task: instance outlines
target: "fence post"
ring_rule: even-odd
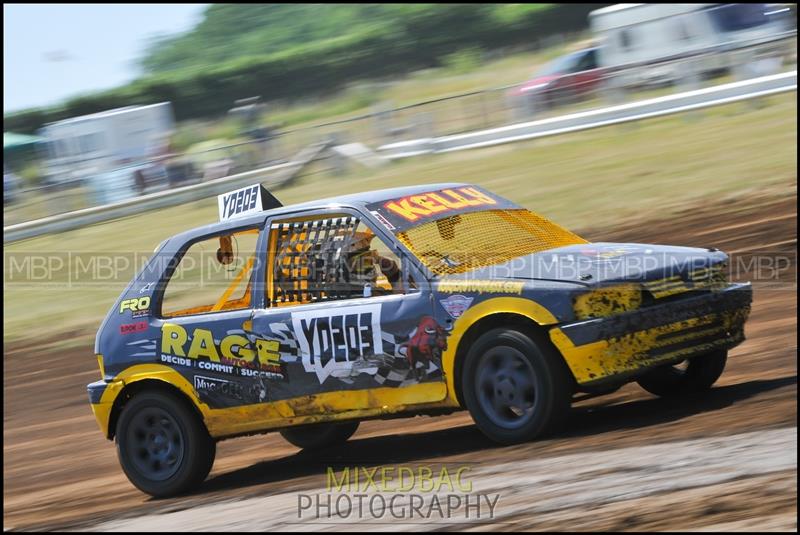
[[[680,91],[691,91],[701,88],[701,70],[702,72],[703,57],[697,58],[689,58],[684,61],[683,69],[681,71],[681,76],[679,82]],[[701,118],[702,112],[698,110],[694,110],[683,114],[684,122],[694,122]]]
[[[392,130],[392,110],[389,102],[383,102],[373,106],[372,114],[376,136],[382,143],[387,138],[387,134]]]
[[[487,91],[481,91],[480,96],[481,105],[481,109],[483,117],[483,128],[489,128],[489,122],[486,101],[486,95]]]
[[[334,176],[342,176],[348,173],[348,159],[337,151],[328,149],[329,158],[331,159],[331,171]],[[327,138],[330,142],[330,147],[332,148],[346,143],[346,136],[341,132],[336,132],[327,136]],[[323,142],[324,138],[319,141]]]

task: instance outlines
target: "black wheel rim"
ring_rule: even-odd
[[[142,408],[133,418],[127,432],[127,444],[130,458],[136,470],[148,479],[162,481],[168,479],[177,472],[183,459],[185,442],[182,430],[175,419],[165,410],[157,407]]]
[[[500,346],[491,349],[484,354],[479,363],[476,379],[476,389],[480,405],[484,413],[494,424],[507,429],[514,429],[524,426],[532,419],[535,412],[537,401],[534,369],[522,352],[512,347]]]

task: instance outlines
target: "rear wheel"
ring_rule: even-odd
[[[512,329],[499,328],[491,330],[479,337],[469,350],[464,365],[462,379],[464,401],[478,428],[491,439],[499,443],[510,444],[527,441],[552,431],[565,420],[569,413],[572,391],[569,373],[559,355],[542,340],[535,340],[536,336]]]
[[[335,423],[324,423],[288,428],[279,432],[287,441],[295,446],[305,450],[316,450],[326,448],[344,443],[355,433],[359,426],[358,420],[353,422]]]
[[[118,456],[122,467],[129,480],[140,490],[155,497],[164,497],[182,493],[202,483],[210,471],[214,461],[216,450],[216,443],[208,433],[200,417],[182,400],[168,393],[152,391],[139,393],[125,405],[119,419],[116,431],[116,441]]]
[[[727,350],[719,350],[703,355],[685,360],[677,364],[660,366],[648,372],[637,379],[638,384],[647,391],[658,396],[665,397],[684,395],[701,392],[709,389],[720,377],[725,367],[727,359]]]

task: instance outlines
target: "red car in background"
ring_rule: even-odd
[[[512,90],[512,97],[525,99],[534,109],[551,108],[561,104],[573,102],[596,90],[603,78],[603,70],[598,65],[598,47],[593,47],[580,50],[558,58],[549,63],[534,75],[532,79],[518,86]]]

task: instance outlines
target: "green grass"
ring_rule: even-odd
[[[797,118],[796,93],[765,98],[763,107],[755,109],[743,102],[700,112],[558,136],[535,141],[405,160],[372,172],[356,169],[345,177],[317,174],[275,194],[286,204],[354,192],[414,184],[454,181],[475,183],[526,206],[573,230],[612,226],[617,221],[667,215],[685,207],[733,196],[762,195],[796,195],[797,165]],[[3,247],[6,254],[62,252],[151,252],[160,241],[176,233],[218,219],[215,197],[177,207],[151,212],[66,233],[42,237]],[[95,329],[127,281],[86,288],[23,286],[5,281],[4,286],[4,342],[74,330],[89,331]],[[3,262],[7,277],[8,261]]]

